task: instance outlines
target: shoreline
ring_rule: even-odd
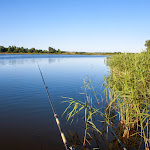
[[[60,54],[54,53],[0,53],[0,55],[14,55],[12,54],[17,55],[18,54],[25,55],[29,55],[27,54],[32,55],[116,55],[112,53],[108,54],[110,53],[103,53],[105,54],[101,53],[86,53],[82,54],[70,53],[64,53]]]

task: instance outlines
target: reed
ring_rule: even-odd
[[[93,136],[96,134],[93,132],[96,132],[102,135],[102,133],[96,126],[94,122],[95,122],[95,118],[97,114],[98,115],[104,116],[104,115],[101,110],[102,108],[97,109],[93,103],[93,99],[88,93],[89,90],[92,90],[94,97],[97,103],[99,103],[99,99],[97,98],[97,94],[94,89],[94,88],[91,83],[91,81],[89,77],[88,77],[84,79],[83,82],[84,93],[79,93],[85,95],[85,101],[76,100],[72,98],[66,97],[62,97],[66,99],[66,100],[62,102],[66,102],[70,104],[68,106],[65,110],[63,114],[63,116],[66,112],[67,120],[67,121],[71,120],[71,124],[76,118],[78,122],[79,116],[78,114],[82,114],[81,115],[80,119],[82,119],[84,123],[84,135],[82,145],[83,145],[83,149],[86,149],[87,147],[87,145],[91,145],[91,140],[92,142]],[[74,136],[72,137],[75,137],[73,133],[69,134]],[[95,149],[99,149],[97,148],[92,148]],[[77,139],[77,143],[79,143],[78,141]],[[69,138],[71,139],[70,135]],[[75,141],[75,138],[74,139]],[[74,143],[73,144],[74,146]]]
[[[107,64],[110,68],[110,72],[109,76],[105,79],[105,84],[107,89],[111,89],[112,97],[107,108],[108,109],[115,110],[118,114],[120,122],[124,128],[124,131],[122,136],[127,139],[136,134],[139,134],[143,139],[145,143],[145,150],[149,149],[150,137],[149,125],[150,117],[150,54],[145,52],[143,52],[139,54],[123,54],[115,55],[111,57],[107,58]],[[131,136],[131,130],[136,126],[136,130]]]
[[[110,72],[108,76],[104,78],[105,82],[104,82],[106,97],[106,106],[100,105],[101,101],[99,101],[97,94],[94,89],[89,78],[88,78],[83,81],[84,85],[84,90],[85,98],[85,102],[81,101],[70,98],[66,98],[66,102],[70,104],[63,113],[67,113],[67,120],[73,122],[75,118],[79,113],[83,115],[84,124],[85,126],[84,130],[83,147],[86,148],[87,144],[91,144],[91,140],[94,139],[93,131],[98,133],[98,134],[106,137],[106,141],[108,140],[109,132],[110,130],[117,140],[116,141],[125,149],[124,145],[129,149],[134,147],[130,147],[131,143],[139,149],[143,141],[145,145],[145,150],[149,150],[150,138],[150,85],[150,53],[143,52],[139,54],[120,54],[111,56],[107,58],[107,64],[110,68]],[[105,123],[105,135],[103,130],[98,129],[99,125],[97,127],[98,122],[97,117],[100,117],[101,121]],[[88,95],[88,90],[93,90],[93,98]],[[97,106],[93,105],[93,101],[97,101]],[[143,140],[139,144],[140,138]],[[117,124],[113,123],[117,120]],[[109,141],[109,142],[111,146],[111,142]]]
[[[83,80],[84,86],[83,85],[85,93],[79,93],[85,95],[85,101],[76,100],[72,98],[66,97],[62,97],[66,99],[67,100],[63,101],[69,103],[68,107],[65,110],[63,114],[63,116],[66,112],[67,120],[67,121],[71,120],[71,123],[76,119],[83,119],[84,123],[84,135],[82,145],[83,145],[83,149],[87,149],[88,146],[91,145],[91,144],[94,139],[97,144],[97,148],[92,148],[94,149],[98,149],[99,147],[99,134],[103,140],[105,135],[106,137],[105,144],[107,140],[108,142],[108,129],[109,127],[111,131],[115,136],[115,137],[123,147],[125,149],[123,145],[116,135],[115,134],[110,126],[111,126],[111,120],[115,117],[110,110],[105,107],[97,107],[93,102],[93,98],[97,105],[99,106],[100,104],[96,91],[95,91],[93,86],[92,86],[90,78],[87,77],[87,78]],[[71,140],[71,136],[74,140],[72,143],[74,145],[77,143],[78,146],[79,140],[76,140],[76,142],[75,142],[75,139],[78,139],[74,137],[76,137],[75,134],[71,133],[68,138],[70,139],[69,141],[73,141],[73,140]],[[107,128],[107,130],[103,129],[101,130],[97,127],[100,127],[100,123],[104,125],[104,123],[106,124]],[[89,90],[93,92],[93,94],[90,93]],[[79,118],[78,118],[80,113],[81,117]],[[93,97],[91,96],[90,95],[90,94],[94,96]],[[110,95],[109,100],[111,96]],[[98,120],[99,118],[100,122]],[[107,144],[106,148],[108,146]]]

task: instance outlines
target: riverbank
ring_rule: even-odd
[[[110,74],[106,79],[106,86],[109,91],[110,92],[106,95],[109,97],[109,104],[107,109],[111,110],[111,112],[115,112],[119,121],[120,125],[122,129],[121,133],[122,141],[126,146],[127,148],[131,146],[126,142],[128,141],[132,142],[133,138],[137,143],[137,136],[141,138],[141,144],[143,141],[143,145],[145,145],[145,149],[148,149],[150,141],[150,136],[149,138],[150,132],[149,128],[150,120],[150,53],[146,52],[143,52],[139,54],[121,54],[117,55],[107,58],[107,64],[110,68]],[[139,147],[141,146],[140,144]]]
[[[46,55],[114,55],[117,53],[87,53],[73,52],[66,52],[64,53],[59,53],[61,54],[55,53],[0,53],[1,54],[25,54],[23,55],[29,54],[33,54]]]
[[[56,54],[60,55],[58,54],[69,55],[107,55],[118,54],[122,52],[105,52],[107,53],[103,52],[77,52],[61,51],[60,49],[56,50],[55,48],[49,47],[48,50],[46,50],[31,48],[32,49],[22,47],[10,46],[8,47],[0,46],[0,54]]]
[[[82,114],[84,125],[83,132],[85,129],[85,134],[82,138],[84,139],[82,145],[85,147],[91,146],[93,141],[97,141],[99,137],[101,143],[101,137],[106,140],[102,141],[107,143],[109,149],[120,149],[124,148],[131,149],[149,149],[150,137],[149,138],[150,132],[149,128],[150,122],[150,60],[150,53],[146,52],[143,52],[138,54],[130,54],[132,53],[114,55],[110,57],[108,55],[106,63],[110,70],[109,73],[105,78],[104,86],[106,87],[104,91],[106,97],[102,97],[100,102],[97,93],[94,89],[91,83],[91,79],[84,80],[85,96],[85,102],[69,98],[66,98],[66,102],[69,104],[65,111],[67,114],[67,120],[73,121],[75,117],[79,115],[79,113]],[[93,131],[98,132],[95,139],[95,132],[93,135]],[[97,105],[92,104],[97,101]],[[93,91],[93,97],[91,92]],[[97,120],[101,120],[100,122]]]

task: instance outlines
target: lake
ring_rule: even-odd
[[[103,96],[102,90],[103,92],[104,88],[102,85],[104,81],[104,76],[108,74],[109,69],[104,62],[107,56],[94,56],[72,55],[27,55],[4,54],[0,56],[0,149],[5,150],[15,149],[16,150],[45,150],[56,149],[63,150],[64,148],[63,144],[60,137],[59,131],[54,118],[44,86],[38,67],[37,63],[39,64],[42,72],[52,100],[56,111],[59,116],[62,128],[65,133],[68,128],[75,129],[76,125],[67,123],[65,119],[65,115],[63,118],[61,115],[67,106],[67,103],[61,103],[65,99],[61,97],[69,97],[77,99],[83,101],[85,100],[84,96],[79,93],[83,93],[83,81],[86,77],[90,78],[95,89],[97,91]]]

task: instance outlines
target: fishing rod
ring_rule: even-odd
[[[42,78],[43,84],[44,82],[44,87],[45,87],[48,98],[52,109],[55,120],[59,130],[62,140],[64,144],[66,150],[70,150],[70,148],[68,146],[64,133],[62,131],[58,117],[58,116],[55,111],[52,101],[50,97],[50,95],[47,88],[48,88],[46,85],[42,72],[38,63],[37,62],[39,70]]]
[[[42,78],[43,84],[44,82],[44,87],[45,87],[48,98],[53,112],[56,123],[59,129],[59,131],[61,135],[62,140],[64,144],[66,150],[70,150],[70,148],[68,146],[64,133],[62,131],[58,117],[58,116],[55,111],[52,101],[50,97],[50,95],[47,88],[48,88],[46,85],[42,72],[38,63],[37,62],[39,70]],[[107,121],[105,121],[110,129],[111,131],[114,135],[123,148],[123,150],[127,150],[119,139],[110,126]]]

